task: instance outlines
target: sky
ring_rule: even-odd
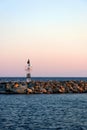
[[[29,57],[32,66],[31,73],[32,77],[87,77],[87,0],[0,0],[0,77],[25,77],[26,73],[25,69],[27,65],[27,61]]]

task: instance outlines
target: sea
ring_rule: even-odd
[[[34,81],[55,81],[53,80],[58,81],[68,81],[72,80],[81,81],[82,80],[83,81],[87,81],[87,77],[32,77],[30,78]],[[26,81],[26,77],[0,77],[0,82],[3,81]]]
[[[0,130],[87,130],[87,94],[85,93],[83,94],[27,94],[0,94]],[[32,80],[39,80],[43,81],[52,80],[64,81],[75,80],[82,80],[87,81],[87,78],[79,78],[72,77],[68,78],[57,78],[47,77],[49,78],[43,77],[44,78],[37,77],[39,78],[32,78]],[[23,81],[26,79],[24,78],[8,78],[4,77],[6,78],[0,78],[0,81]]]

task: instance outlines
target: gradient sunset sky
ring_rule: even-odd
[[[32,76],[41,76],[68,77],[87,77],[87,0],[0,0],[0,77],[4,76],[5,77],[11,76],[15,77],[16,76],[20,76],[22,77],[26,75],[25,68],[28,57],[29,58],[31,62],[32,66]]]

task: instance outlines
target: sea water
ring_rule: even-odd
[[[31,80],[38,81],[47,81],[51,80],[51,81],[55,80],[56,81],[67,81],[74,80],[81,81],[79,80],[87,81],[87,77],[31,77]],[[26,77],[0,77],[0,81],[26,81]]]
[[[13,94],[9,95],[5,95],[1,94],[0,97],[0,130],[50,130],[48,129],[57,130],[87,130],[87,94],[40,94],[22,95]]]

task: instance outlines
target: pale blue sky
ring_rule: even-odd
[[[26,63],[27,58],[30,58],[33,66],[32,76],[87,76],[87,50],[86,52],[87,44],[87,1],[85,0],[0,0],[0,52],[1,66],[0,70],[1,74],[0,76],[24,76],[25,74],[24,68]]]

